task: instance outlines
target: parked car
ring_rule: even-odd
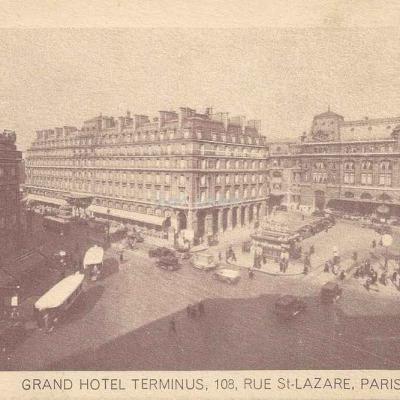
[[[148,253],[149,257],[157,257],[174,256],[175,258],[175,252],[172,250],[168,248],[164,247],[158,247],[154,249],[150,249]]]
[[[165,256],[162,256],[157,259],[156,264],[157,267],[171,271],[173,271],[177,270],[181,268],[181,266],[177,257],[169,255]]]
[[[135,231],[130,231],[129,233],[128,231],[127,237],[137,243],[140,243],[144,241],[144,239],[142,235],[139,232]]]
[[[374,229],[377,233],[381,235],[388,234],[392,234],[392,228],[390,226],[386,225],[378,225],[380,226],[375,226]]]
[[[218,238],[216,234],[212,234],[214,235],[209,235],[207,238],[208,247],[209,246],[214,246],[218,244],[219,243]]]
[[[342,290],[336,282],[331,281],[326,283],[322,286],[320,295],[321,297],[321,301],[324,303],[332,303],[336,301],[340,298],[342,294]]]
[[[292,295],[284,295],[278,299],[275,303],[275,307],[274,312],[278,317],[285,319],[289,319],[306,310],[306,305],[304,301],[297,297]]]
[[[325,216],[325,212],[320,210],[316,210],[310,215],[317,217],[323,217]]]
[[[210,270],[215,269],[219,266],[215,259],[213,255],[206,253],[198,253],[193,256],[192,263],[193,267],[198,269],[207,271]]]
[[[276,211],[288,211],[288,207],[285,205],[280,205],[276,207]]]
[[[229,284],[233,284],[237,283],[240,279],[240,271],[231,269],[227,265],[226,267],[224,266],[225,267],[219,269],[213,274],[213,278]]]
[[[306,225],[299,229],[298,234],[304,239],[313,236],[314,232],[314,230],[312,226],[310,225]]]
[[[189,249],[185,249],[179,248],[175,250],[175,256],[179,259],[183,260],[190,259],[191,255],[191,252],[190,254]]]

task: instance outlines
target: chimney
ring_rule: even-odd
[[[226,130],[227,132],[228,127],[228,123],[229,119],[228,117],[229,113],[225,112],[223,113],[221,113],[221,120],[223,124],[225,132]]]
[[[188,114],[188,108],[182,107],[179,108],[178,119],[178,124],[179,128],[181,128],[185,119],[187,118]]]
[[[124,117],[120,116],[122,117],[118,117],[117,127],[118,133],[121,133],[124,125]]]
[[[240,115],[239,120],[241,131],[243,133],[245,132],[246,120],[246,116],[241,116]]]
[[[159,129],[160,129],[164,126],[166,118],[166,112],[164,111],[159,111],[159,117],[158,122],[159,122],[158,126],[159,124]]]
[[[211,107],[207,107],[205,111],[205,114],[209,116],[211,116],[213,113],[213,108]]]

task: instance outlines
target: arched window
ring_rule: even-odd
[[[387,172],[392,170],[392,168],[391,161],[387,160],[384,160],[380,162],[380,170],[383,172]]]
[[[344,169],[347,170],[354,170],[355,168],[355,162],[351,160],[346,160],[344,163]]]
[[[373,162],[369,160],[366,160],[362,162],[361,167],[362,170],[372,170],[373,168]]]
[[[378,182],[380,186],[391,186],[392,184],[392,164],[390,160],[382,160],[379,165],[380,172],[379,173],[379,182]]]
[[[382,193],[381,195],[377,197],[378,202],[379,201],[386,202],[391,202],[392,200],[391,196],[390,196],[387,194],[386,193]]]
[[[355,193],[350,192],[345,192],[344,195],[345,198],[350,198],[348,199],[353,198],[355,197],[354,194]]]
[[[365,192],[361,194],[360,198],[363,200],[370,200],[372,199],[372,195],[369,193]]]

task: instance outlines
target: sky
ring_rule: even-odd
[[[0,36],[0,129],[16,130],[18,147],[24,151],[34,139],[35,130],[66,125],[81,126],[83,121],[99,114],[117,116],[125,114],[128,109],[133,113],[155,116],[159,110],[167,110],[187,106],[201,111],[210,106],[216,111],[224,111],[234,115],[246,115],[248,119],[262,119],[262,134],[270,140],[295,139],[310,127],[313,116],[330,108],[348,119],[357,119],[400,115],[400,28],[354,28],[341,27],[307,28],[231,28],[219,29],[209,28],[129,28],[2,29]]]

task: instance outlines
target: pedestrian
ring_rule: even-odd
[[[267,261],[266,252],[264,248],[263,247],[262,256],[262,261],[263,265],[265,265]]]
[[[220,251],[218,255],[219,262],[222,262],[223,256],[222,257],[222,252]]]
[[[387,284],[387,272],[385,271],[383,272],[382,273],[380,279],[380,283],[386,286]]]
[[[326,261],[324,267],[324,272],[329,272],[330,270],[330,265],[329,261]]]
[[[169,323],[169,328],[170,332],[176,334],[176,324],[174,318],[172,318]]]
[[[357,251],[354,251],[352,257],[353,261],[357,261],[358,257],[358,255]]]
[[[236,262],[237,261],[236,258],[235,253],[231,244],[229,248],[229,253],[230,259]]]
[[[398,273],[397,271],[394,271],[392,275],[392,281],[395,285],[396,284]]]
[[[385,256],[384,263],[384,270],[386,270],[387,272],[388,268],[388,257]]]
[[[254,272],[252,268],[249,268],[248,275],[249,279],[253,279],[254,277]]]
[[[346,275],[345,274],[344,270],[341,270],[339,277],[340,280],[344,280]]]
[[[47,333],[51,333],[54,329],[54,325],[49,313],[46,313],[44,316],[44,324],[46,332]]]
[[[303,271],[304,276],[305,275],[307,275],[309,271],[308,267],[305,263]]]
[[[307,271],[311,269],[311,264],[310,259],[308,255],[306,255],[304,259],[304,266],[307,267]]]
[[[315,253],[315,249],[314,245],[311,245],[310,247],[309,254],[312,255]]]
[[[203,316],[205,313],[204,305],[202,301],[201,300],[198,304],[198,311],[200,316]]]
[[[378,275],[376,271],[374,270],[372,270],[371,277],[371,284],[375,284],[376,283],[378,279]]]
[[[187,316],[190,318],[192,315],[192,308],[190,304],[189,304],[186,309],[187,313]]]
[[[229,264],[230,262],[230,254],[229,250],[230,249],[226,250],[226,256],[225,254],[226,263]]]
[[[376,248],[376,240],[375,239],[373,240],[372,241],[371,247],[374,249]]]
[[[283,272],[283,260],[281,259],[280,258],[279,263],[280,272]]]
[[[121,249],[120,256],[120,262],[122,263],[124,261],[123,252]]]

